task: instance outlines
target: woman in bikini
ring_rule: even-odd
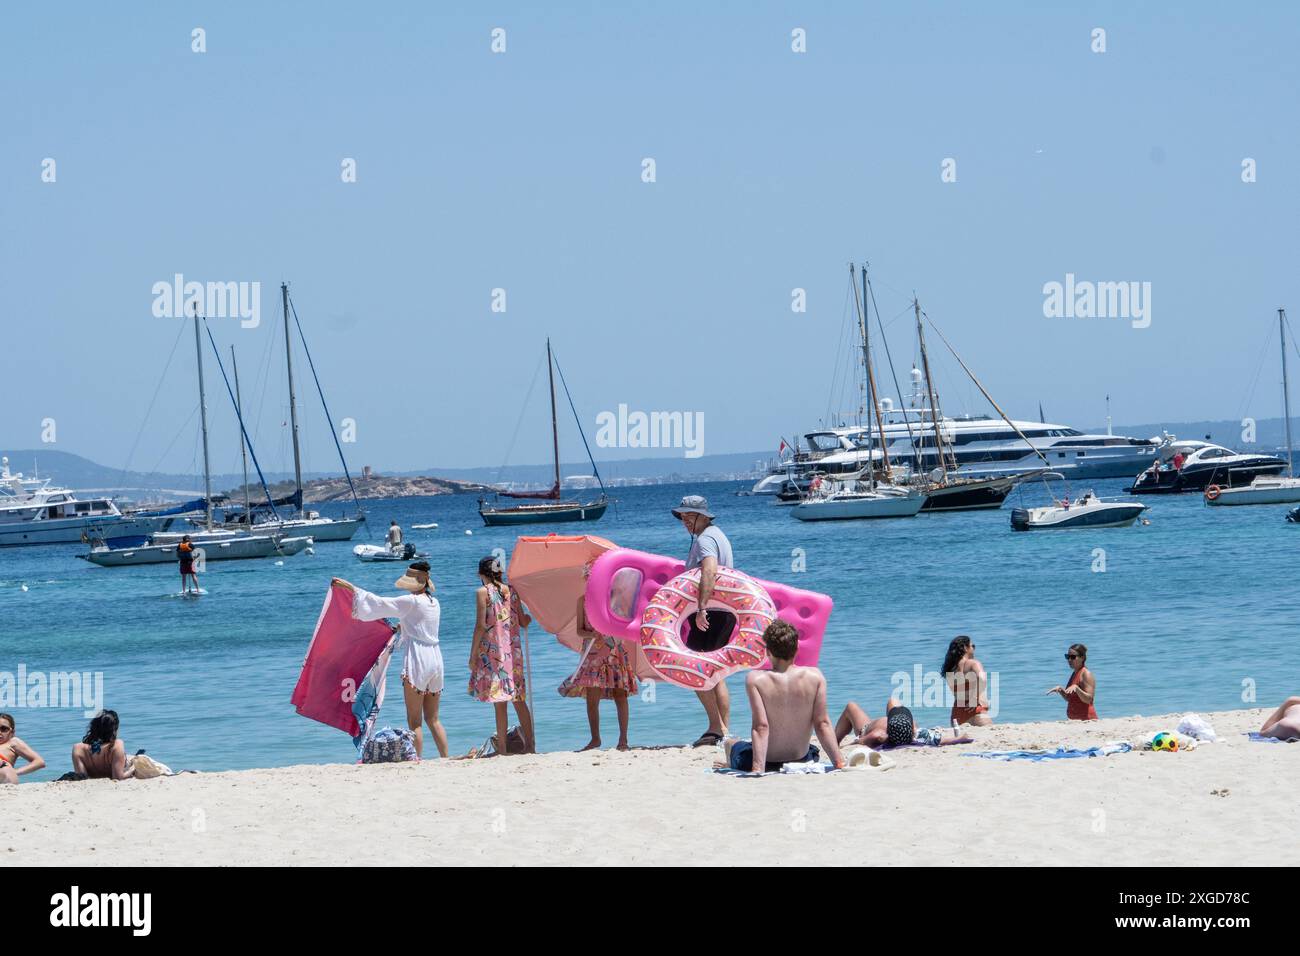
[[[74,745],[72,752],[73,772],[89,778],[120,780],[131,778],[135,772],[127,761],[124,743],[118,736],[119,720],[116,711],[104,710],[91,719],[87,732],[82,742]]]
[[[962,635],[951,640],[944,662],[942,671],[944,678],[954,695],[954,704],[951,711],[950,718],[954,725],[967,724],[974,726],[988,726],[992,724],[986,694],[986,676],[982,664],[974,656],[975,646],[968,636]]]
[[[45,767],[45,762],[39,754],[16,735],[16,721],[10,713],[0,713],[0,784],[17,784],[20,776],[38,771]],[[17,765],[20,758],[28,763],[20,769]]]
[[[1073,671],[1065,687],[1059,685],[1048,690],[1047,694],[1058,694],[1067,702],[1067,718],[1073,720],[1097,720],[1098,716],[1094,706],[1095,698],[1095,679],[1086,666],[1087,650],[1085,645],[1077,643],[1070,646],[1065,655],[1066,660]]]

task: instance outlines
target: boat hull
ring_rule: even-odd
[[[1124,490],[1130,494],[1172,494],[1194,492],[1203,492],[1211,485],[1218,485],[1224,488],[1249,486],[1256,478],[1276,476],[1285,468],[1286,462],[1280,459],[1262,459],[1259,464],[1248,466],[1235,465],[1230,468],[1225,466],[1163,471],[1154,476],[1148,471],[1137,476],[1133,485]]]
[[[1056,508],[1014,509],[1011,514],[1011,527],[1017,531],[1087,529],[1130,526],[1148,506],[1135,502],[1130,504],[1115,504],[1099,507],[1066,509]]]
[[[607,500],[586,504],[579,503],[550,506],[523,506],[516,508],[500,509],[480,508],[480,515],[486,526],[510,526],[532,524],[564,523],[599,520],[604,514],[608,506]]]
[[[96,517],[53,519],[0,525],[0,546],[12,546],[81,543],[84,536],[92,535],[103,539],[142,536],[147,536],[170,527],[174,517],[100,516]]]
[[[953,511],[999,509],[1017,483],[1017,478],[1001,478],[975,482],[954,484],[927,489],[925,503],[920,510],[927,513]]]
[[[925,495],[916,494],[910,495],[833,499],[805,501],[793,506],[792,513],[797,519],[804,521],[842,520],[912,517],[919,513],[927,499]]]
[[[201,553],[204,561],[256,559],[297,554],[314,542],[308,536],[276,538],[268,536],[252,536],[250,537],[204,544],[195,550]],[[177,545],[165,544],[131,548],[98,550],[80,557],[102,567],[113,567],[164,564],[178,564]]]
[[[1263,484],[1221,489],[1216,497],[1205,496],[1206,504],[1213,506],[1237,506],[1263,504],[1280,504],[1300,502],[1300,480],[1281,479],[1277,481],[1267,481]]]

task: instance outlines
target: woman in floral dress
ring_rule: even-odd
[[[479,561],[478,572],[482,585],[476,592],[477,612],[469,663],[470,673],[469,694],[478,700],[493,704],[495,709],[497,752],[508,754],[508,705],[513,703],[526,744],[525,753],[535,752],[534,727],[525,692],[524,658],[520,640],[520,627],[527,627],[532,621],[521,607],[518,598],[503,580],[501,564],[494,556],[488,556]]]
[[[629,694],[637,693],[638,686],[631,658],[624,640],[593,631],[586,620],[584,600],[579,597],[577,615],[577,630],[584,638],[583,652],[576,671],[559,686],[559,693],[566,697],[585,697],[591,736],[590,742],[580,750],[596,749],[601,745],[599,708],[601,700],[612,699],[615,703],[619,729],[618,751],[628,751]]]

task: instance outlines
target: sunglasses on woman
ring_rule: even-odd
[[[1073,660],[1077,659],[1078,655],[1074,653],[1067,653],[1064,655],[1066,660]]]

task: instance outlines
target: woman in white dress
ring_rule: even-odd
[[[427,562],[419,561],[410,565],[404,575],[395,582],[396,587],[409,593],[398,597],[384,598],[342,580],[354,592],[353,617],[359,620],[370,621],[388,618],[398,618],[403,653],[402,678],[408,727],[413,732],[417,758],[423,755],[422,717],[427,724],[440,755],[445,758],[449,754],[446,734],[439,718],[439,703],[444,684],[444,666],[439,644],[440,604],[433,594],[435,589],[430,579],[430,567]]]

